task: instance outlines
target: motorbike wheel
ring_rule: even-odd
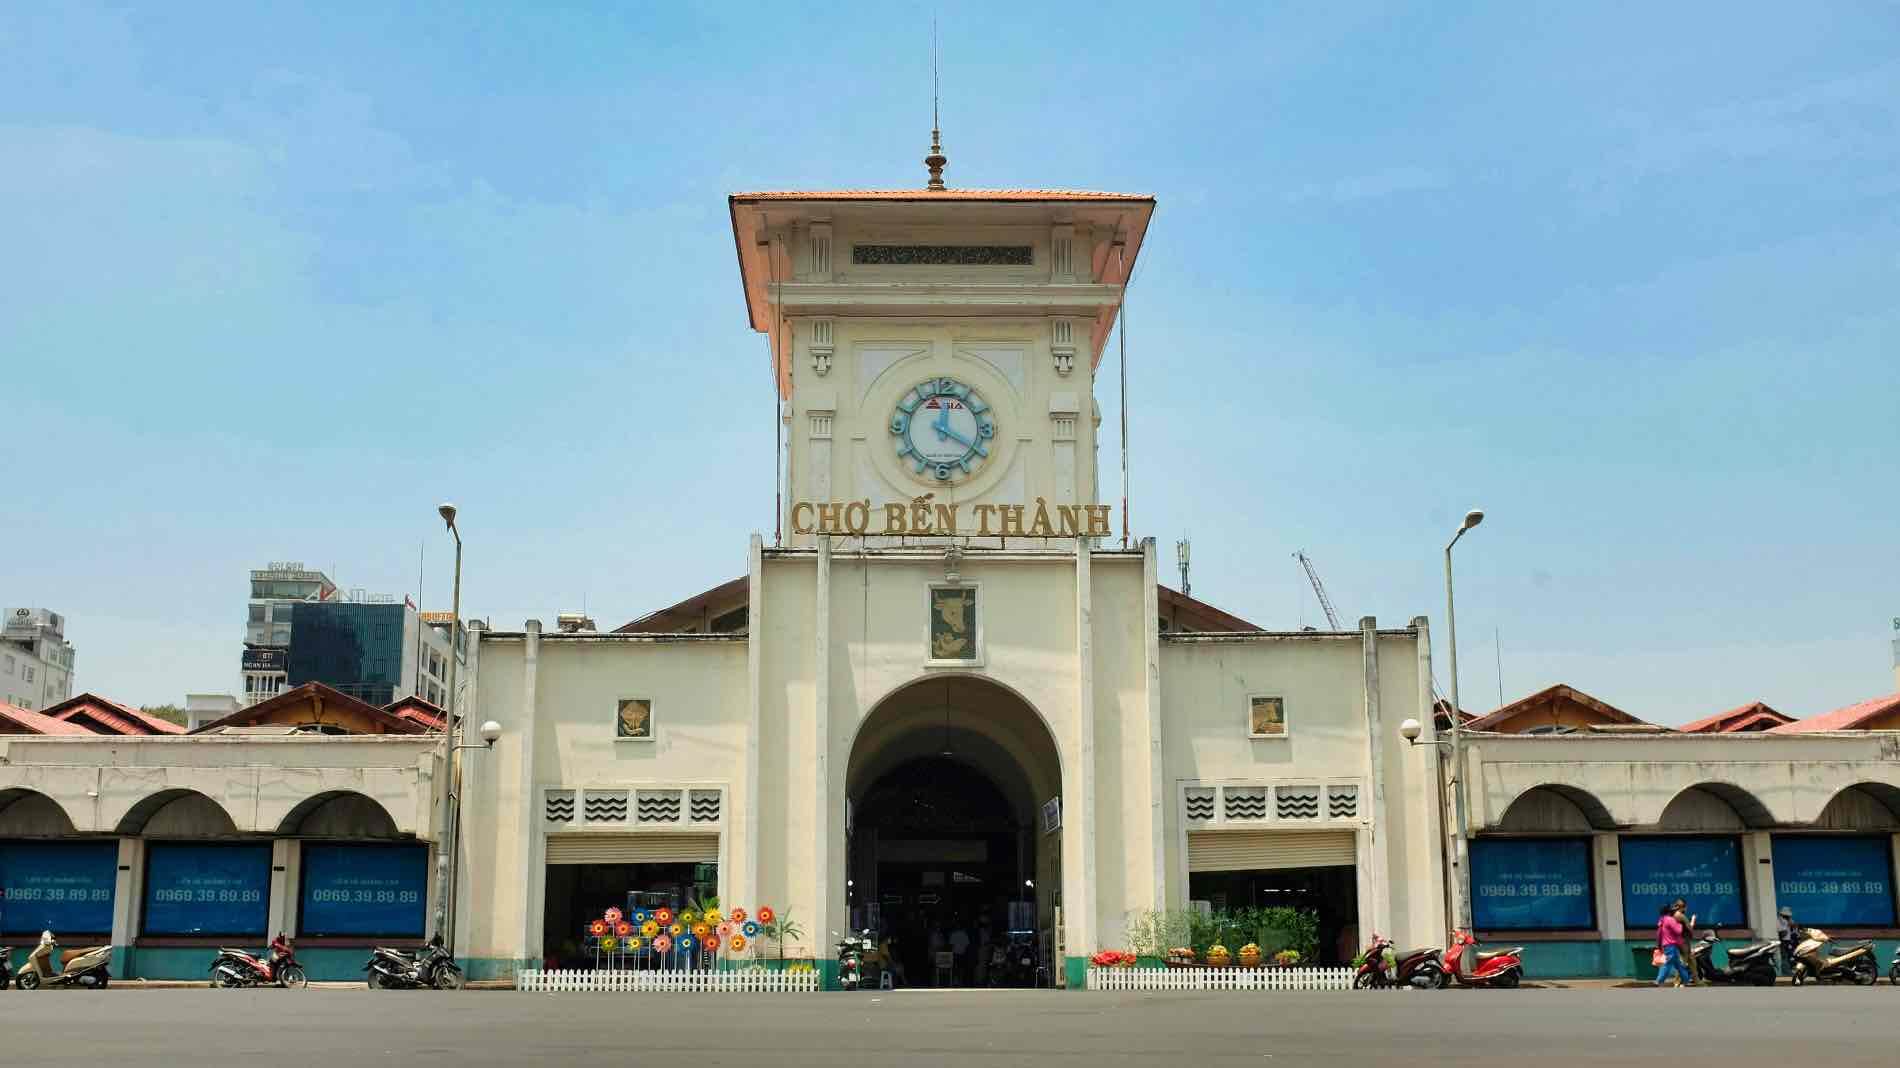
[[[1873,962],[1864,958],[1853,965],[1852,980],[1856,985],[1871,986],[1877,981],[1878,976],[1877,969]]]
[[[387,985],[384,980],[384,978],[380,972],[373,968],[366,973],[366,985],[370,990],[386,989]]]
[[[1766,987],[1771,987],[1776,984],[1777,974],[1771,969],[1757,969],[1748,973],[1748,978],[1752,985]]]
[[[1889,972],[1889,980],[1893,985],[1900,986],[1900,963],[1896,963]]]
[[[17,977],[16,982],[21,990],[30,991],[38,989],[42,983],[37,971],[29,971],[21,974]]]
[[[301,989],[307,987],[307,976],[301,967],[297,965],[284,965],[279,972],[279,979],[282,986],[292,989]]]
[[[1353,989],[1375,989],[1383,984],[1375,973],[1366,972],[1355,974],[1353,984]]]
[[[1518,987],[1521,979],[1521,973],[1516,969],[1509,969],[1499,974],[1492,985],[1502,989],[1513,989]]]
[[[1443,969],[1437,969],[1435,973],[1435,989],[1442,990],[1447,989],[1452,985],[1453,979],[1452,975],[1447,971]]]
[[[461,990],[465,985],[465,978],[459,969],[451,964],[444,963],[436,968],[432,975],[432,985],[439,990]]]

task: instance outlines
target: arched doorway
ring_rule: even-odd
[[[1015,692],[988,680],[965,676],[937,676],[910,684],[881,701],[858,730],[845,776],[849,810],[845,895],[853,927],[891,940],[897,979],[912,986],[1049,985],[1061,876],[1061,763],[1056,745],[1038,713]]]

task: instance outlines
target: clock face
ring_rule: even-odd
[[[989,455],[995,431],[994,412],[971,387],[950,377],[932,378],[916,386],[898,402],[890,424],[898,457],[919,477],[938,482],[955,482],[975,472]]]

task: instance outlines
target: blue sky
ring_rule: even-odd
[[[1442,617],[1441,547],[1467,506],[1491,516],[1458,550],[1466,706],[1508,699],[1563,680],[1646,718],[1675,723],[1758,697],[1799,716],[1893,689],[1888,622],[1900,613],[1900,9],[1892,4],[965,5],[941,9],[948,178],[957,186],[1058,186],[1153,192],[1161,201],[1130,300],[1134,525],[1164,544],[1192,532],[1195,593],[1272,628],[1321,620],[1291,553],[1308,550],[1345,617]],[[745,326],[723,196],[734,189],[920,185],[928,129],[930,4],[661,8],[642,5],[4,5],[0,30],[0,345],[11,456],[0,600],[67,612],[81,687],[146,704],[235,685],[248,567],[286,557],[329,568],[345,585],[408,593],[426,541],[425,607],[446,607],[448,548],[432,507],[456,499],[468,542],[465,606],[505,627],[582,606],[610,626],[742,572],[746,532],[772,527],[767,344]],[[1115,456],[1113,364],[1099,395]]]

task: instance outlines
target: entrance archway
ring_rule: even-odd
[[[1057,745],[1038,713],[1018,694],[990,680],[965,676],[937,676],[912,683],[882,700],[861,725],[853,744],[845,778],[851,816],[847,829],[845,892],[853,929],[872,929],[891,942],[894,979],[912,986],[1049,986],[1055,910],[1060,903],[1061,841],[1059,826],[1045,830],[1045,805],[1060,805],[1062,770]]]

